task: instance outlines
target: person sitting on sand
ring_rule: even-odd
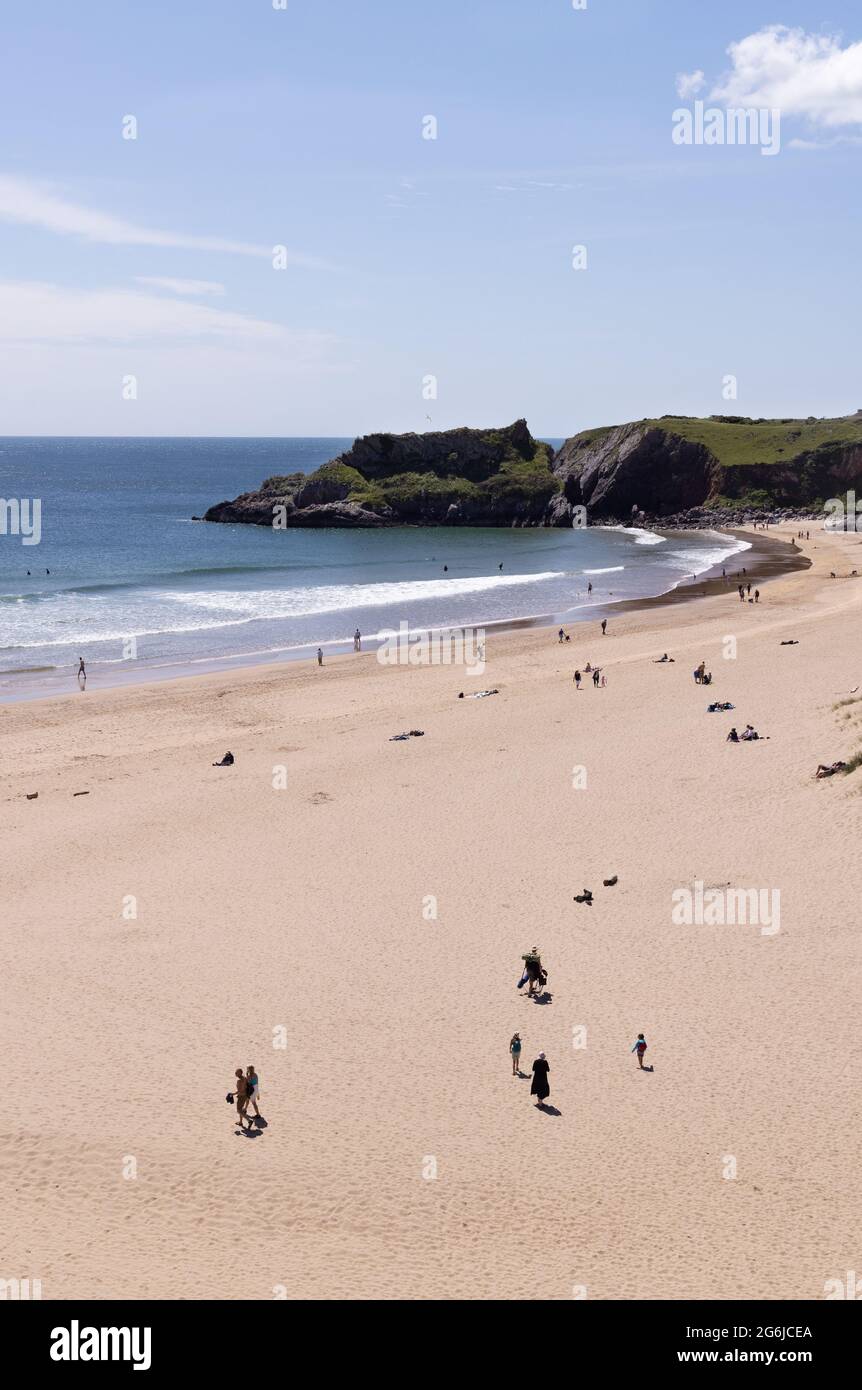
[[[726,741],[737,743],[740,741],[739,736],[735,727],[732,727],[727,737]]]
[[[232,752],[228,751],[219,762],[213,763],[214,767],[230,766],[234,764],[235,760]]]
[[[758,740],[760,736],[749,723],[741,736],[741,740],[750,741]]]
[[[710,685],[712,682],[712,673],[707,671],[702,677],[701,684],[706,685]]]
[[[550,1093],[548,1075],[550,1068],[543,1051],[532,1065],[533,1079],[531,1086],[531,1095],[536,1096],[536,1108],[542,1108]]]
[[[644,1069],[643,1059],[647,1046],[644,1035],[641,1032],[631,1050],[633,1052],[637,1052],[638,1061],[640,1069]]]
[[[522,1044],[519,1033],[516,1032],[511,1039],[509,1049],[512,1059],[512,1072],[513,1076],[520,1075],[520,1057],[522,1048]]]

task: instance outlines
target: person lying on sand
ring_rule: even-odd
[[[799,645],[798,640],[794,639],[781,640],[780,645]]]
[[[673,663],[675,659],[669,657],[667,653],[664,653],[662,657],[655,660],[653,664]]]
[[[819,779],[830,777],[841,771],[845,770],[847,765],[845,761],[837,761],[830,765],[819,764],[816,773],[816,778]]]
[[[714,702],[707,707],[707,712],[725,712],[734,709],[734,705],[729,702]]]

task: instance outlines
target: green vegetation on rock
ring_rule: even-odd
[[[818,451],[828,452],[831,445],[838,452],[850,445],[862,444],[862,416],[855,415],[837,419],[817,419],[747,420],[742,417],[713,417],[705,418],[666,416],[644,421],[646,427],[660,429],[706,447],[720,465],[726,468],[787,463],[803,454]]]

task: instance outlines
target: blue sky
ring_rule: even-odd
[[[267,0],[87,0],[86,6],[46,0],[5,8],[0,23],[2,142],[0,157],[0,434],[348,435],[377,430],[503,424],[524,414],[535,433],[554,436],[651,414],[833,415],[862,407],[857,360],[860,141],[862,137],[862,13],[857,4],[670,0],[534,0],[288,0],[283,11]],[[699,100],[721,109],[733,103],[781,110],[781,152],[769,158],[756,146],[675,145],[672,113]],[[587,247],[587,269],[572,269],[572,246]],[[423,117],[436,117],[437,139],[422,139]],[[272,247],[287,247],[287,268],[273,268]],[[437,399],[423,399],[423,378],[435,376]],[[136,118],[137,139],[123,139],[125,116]],[[736,377],[737,399],[722,395],[726,377]]]

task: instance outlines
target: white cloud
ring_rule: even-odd
[[[219,282],[205,280],[152,276],[138,276],[134,278],[138,283],[165,290],[180,295],[203,296],[221,296],[225,294],[225,286]]]
[[[117,245],[140,245],[209,251],[271,258],[274,247],[234,241],[216,237],[190,235],[142,227],[112,215],[78,205],[25,179],[0,175],[0,221],[40,227],[60,234],[77,236],[92,242]],[[327,268],[326,263],[314,257],[288,251],[287,259],[289,263],[315,268]]]
[[[699,69],[691,73],[678,73],[676,80],[676,91],[681,100],[686,100],[695,95],[702,89],[705,83],[705,73]]]
[[[0,341],[85,342],[128,342],[164,339],[215,339],[233,342],[274,342],[289,336],[281,325],[204,305],[137,291],[117,289],[87,290],[71,289],[44,282],[29,281],[15,282],[0,282]]]
[[[843,46],[837,36],[808,34],[802,29],[773,24],[730,45],[728,51],[732,66],[712,91],[711,96],[733,107],[779,108],[783,117],[799,115],[817,125],[831,128],[862,123],[862,41]]]

